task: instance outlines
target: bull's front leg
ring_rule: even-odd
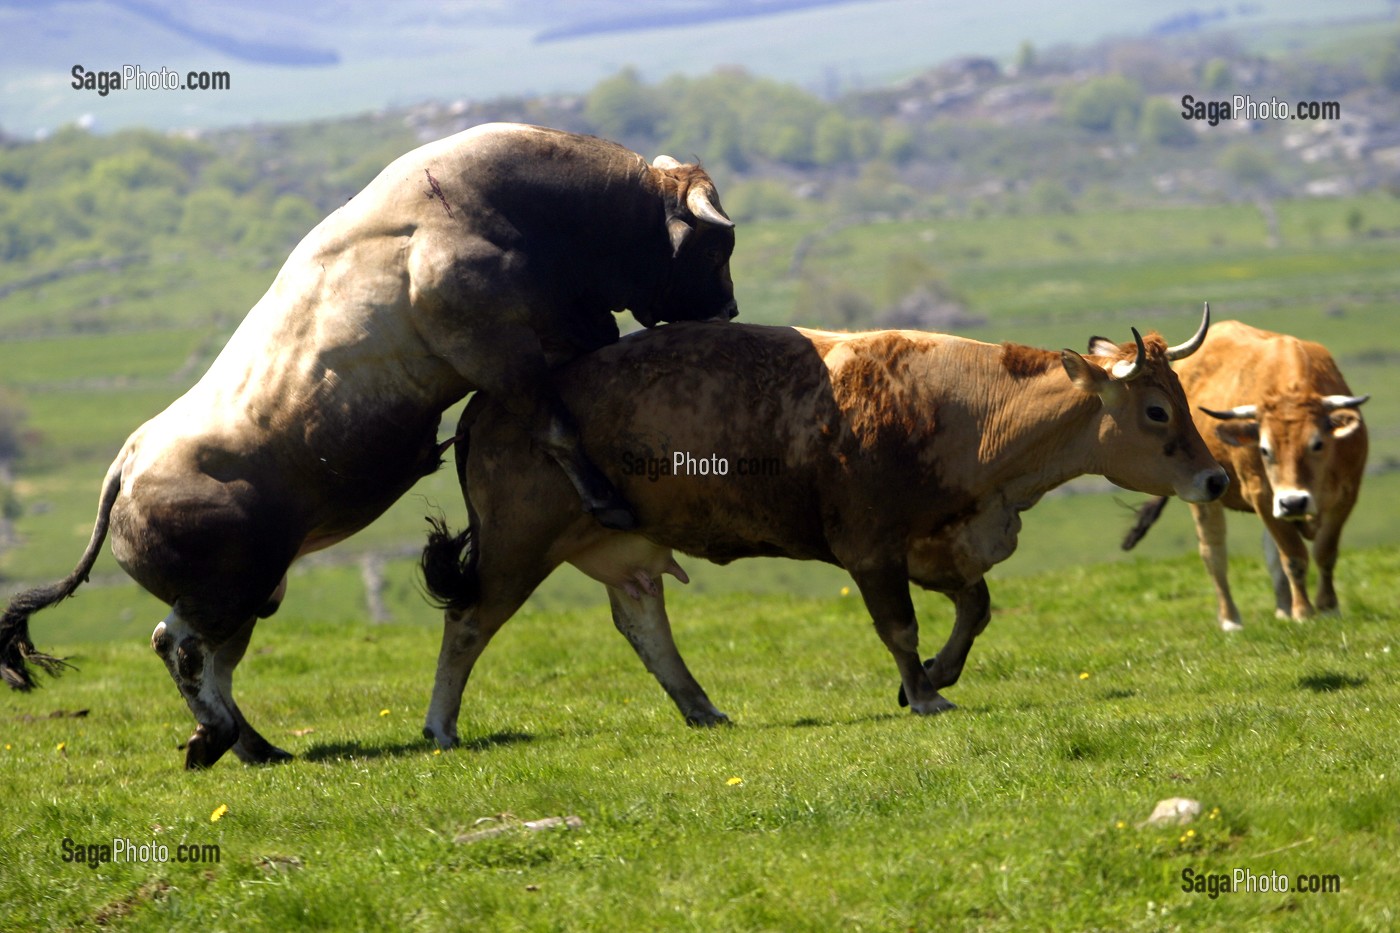
[[[500,401],[507,411],[527,425],[531,438],[562,469],[582,501],[583,508],[608,529],[629,530],[638,524],[631,508],[611,482],[584,453],[575,420],[552,386],[546,357],[538,336],[526,326],[502,324],[489,331],[476,326],[459,334],[441,335],[439,351],[469,384]]]
[[[908,572],[905,565],[891,563],[863,569],[853,569],[850,574],[858,587],[880,637],[892,655],[900,672],[902,688],[912,712],[920,714],[934,714],[953,709],[954,705],[940,695],[925,670],[918,653],[918,625],[909,591]]]

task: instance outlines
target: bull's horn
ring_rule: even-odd
[[[686,204],[690,211],[698,220],[725,227],[733,227],[734,223],[720,212],[710,199],[710,190],[708,186],[692,185],[687,193]]]
[[[664,170],[674,169],[680,167],[682,163],[676,159],[668,155],[658,155],[653,161],[652,167]]]
[[[1210,313],[1208,301],[1204,306],[1203,318],[1196,334],[1185,343],[1171,347],[1167,351],[1167,357],[1169,361],[1176,361],[1187,357],[1197,351],[1203,343],[1210,325]]]
[[[1352,396],[1334,395],[1323,397],[1321,401],[1324,411],[1330,412],[1343,408],[1358,408],[1372,397],[1368,394],[1361,396]]]
[[[1132,360],[1122,360],[1114,364],[1111,370],[1112,376],[1121,381],[1130,381],[1141,375],[1147,354],[1143,340],[1138,330],[1134,327],[1132,331],[1136,345],[1136,357]]]
[[[1225,421],[1234,420],[1253,419],[1257,417],[1257,405],[1242,405],[1231,409],[1221,411],[1209,409],[1201,406],[1199,410],[1214,418]]]

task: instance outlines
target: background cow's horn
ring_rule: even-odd
[[[1138,377],[1141,373],[1146,359],[1147,353],[1143,340],[1138,330],[1134,327],[1132,331],[1136,345],[1136,355],[1133,361],[1122,360],[1114,364],[1111,371],[1112,376],[1121,381],[1130,381]]]
[[[1352,396],[1334,395],[1323,397],[1322,402],[1323,409],[1329,412],[1344,408],[1358,408],[1372,397],[1368,394],[1361,396]]]
[[[687,193],[686,203],[691,212],[698,220],[726,227],[734,227],[733,222],[719,211],[710,200],[710,190],[707,186],[693,185]]]
[[[1183,344],[1171,347],[1167,351],[1167,358],[1171,361],[1179,360],[1189,356],[1198,350],[1203,343],[1210,325],[1210,316],[1209,303],[1205,302],[1202,322],[1195,335]]]
[[[659,155],[653,160],[652,167],[664,170],[674,169],[680,167],[682,163],[676,159],[668,155]]]
[[[1228,410],[1214,410],[1201,406],[1199,410],[1214,418],[1227,421],[1231,420],[1252,419],[1257,417],[1257,405],[1242,405]]]

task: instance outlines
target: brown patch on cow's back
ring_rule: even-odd
[[[831,383],[834,397],[862,449],[868,449],[881,444],[883,440],[901,441],[932,430],[931,411],[925,413],[927,419],[919,417],[917,386],[911,374],[911,360],[916,351],[914,343],[899,333],[888,331],[857,342],[845,344],[848,355],[831,374]]]
[[[1043,374],[1060,362],[1060,353],[1013,343],[1006,342],[1001,344],[1002,352],[1000,358],[1001,365],[1012,376],[1018,378],[1028,378]]]

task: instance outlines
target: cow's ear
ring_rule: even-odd
[[[1111,356],[1116,357],[1119,353],[1119,348],[1117,344],[1107,338],[1099,336],[1093,336],[1089,339],[1088,346],[1088,351],[1091,355],[1100,356]]]
[[[693,227],[678,216],[672,215],[667,221],[667,228],[673,252],[673,258],[677,256],[686,240],[693,232]]]
[[[1100,367],[1088,361],[1078,353],[1070,349],[1062,349],[1061,354],[1062,365],[1073,384],[1082,391],[1098,395],[1102,394],[1105,388],[1111,381],[1109,375]]]
[[[1245,447],[1257,445],[1259,440],[1259,426],[1257,421],[1237,420],[1239,421],[1226,421],[1216,425],[1215,430],[1217,437],[1229,446]]]
[[[1332,436],[1336,439],[1344,438],[1352,434],[1362,426],[1362,420],[1358,411],[1347,409],[1340,409],[1329,414]]]

